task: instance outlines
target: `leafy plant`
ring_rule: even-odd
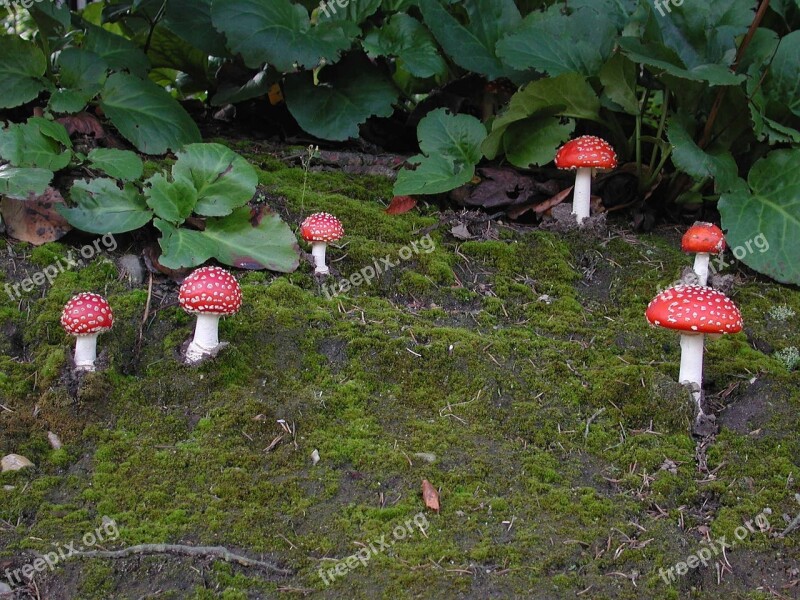
[[[95,233],[121,233],[138,229],[152,221],[162,235],[159,242],[163,252],[159,260],[163,266],[173,269],[198,266],[212,258],[229,265],[248,269],[268,269],[281,272],[290,272],[297,268],[299,261],[296,240],[290,228],[275,214],[263,209],[252,210],[246,205],[254,196],[258,180],[254,168],[239,155],[219,144],[190,144],[177,154],[177,160],[169,173],[157,173],[145,181],[141,187],[129,182],[119,186],[117,181],[107,178],[79,181],[73,185],[70,196],[75,207],[58,209],[71,225],[84,231]]]

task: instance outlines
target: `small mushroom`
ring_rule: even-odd
[[[60,322],[67,333],[76,337],[76,343],[74,359],[75,369],[79,371],[95,371],[97,338],[99,334],[110,330],[113,325],[113,313],[108,303],[102,296],[92,293],[81,293],[72,298],[64,307]]]
[[[689,228],[682,238],[682,250],[687,253],[694,252],[696,256],[693,268],[698,277],[699,284],[703,286],[707,285],[710,255],[722,253],[726,249],[726,244],[722,230],[714,224],[705,222],[697,222]]]
[[[579,225],[590,215],[591,185],[592,178],[597,171],[614,169],[617,165],[617,157],[613,148],[605,141],[599,137],[586,135],[577,138],[566,143],[559,149],[555,158],[555,164],[557,168],[562,169],[576,170],[576,176],[573,200],[573,212]]]
[[[702,415],[702,409],[699,405],[699,391],[702,387],[704,340],[706,334],[716,337],[741,331],[743,325],[741,315],[738,309],[726,295],[712,288],[698,285],[679,285],[663,291],[651,301],[646,310],[646,318],[653,325],[680,331],[681,357],[679,379],[680,384],[692,384],[696,388],[694,396]]]
[[[204,267],[194,271],[184,281],[179,290],[179,304],[188,313],[197,315],[197,319],[194,337],[186,351],[185,359],[188,364],[194,364],[206,357],[214,355],[219,348],[218,325],[221,316],[233,315],[240,309],[242,296],[239,284],[229,272],[219,267]]]
[[[315,274],[322,275],[330,273],[325,261],[327,243],[337,241],[343,236],[344,230],[339,219],[328,213],[322,212],[313,214],[306,218],[301,225],[300,232],[303,239],[312,244],[312,253],[315,263]]]

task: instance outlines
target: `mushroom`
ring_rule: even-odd
[[[661,292],[649,304],[646,311],[646,318],[653,325],[675,330],[681,332],[681,357],[679,379],[680,384],[693,384],[693,395],[703,415],[699,392],[702,387],[704,341],[706,333],[714,339],[722,334],[736,333],[741,331],[743,325],[741,315],[738,309],[726,295],[715,289],[699,285],[679,285]]]
[[[562,169],[577,170],[574,189],[573,206],[573,212],[579,225],[590,215],[591,183],[592,178],[597,171],[614,169],[617,165],[617,157],[613,148],[601,138],[594,136],[584,135],[568,142],[559,149],[555,158],[555,164],[557,168]]]
[[[181,285],[179,293],[179,304],[188,313],[197,315],[197,319],[194,337],[186,351],[185,359],[188,364],[194,364],[206,357],[214,355],[220,346],[218,335],[219,317],[234,314],[240,309],[242,296],[238,281],[227,271],[219,267],[203,267],[192,272]]]
[[[693,268],[698,277],[699,284],[703,286],[707,285],[710,254],[719,254],[725,250],[726,244],[722,230],[714,224],[705,222],[697,222],[689,228],[682,238],[682,250],[687,253],[692,252],[697,253]]]
[[[344,230],[340,221],[334,216],[328,213],[323,212],[313,214],[306,218],[301,225],[300,230],[300,234],[305,241],[311,243],[312,247],[312,253],[315,263],[315,274],[319,274],[324,275],[329,273],[329,268],[325,263],[325,259],[327,243],[339,240],[344,235]]]
[[[95,367],[97,338],[99,334],[110,330],[113,325],[113,314],[108,303],[102,296],[92,293],[81,293],[72,298],[64,307],[60,322],[67,333],[76,337],[76,342],[74,358],[75,370],[80,371],[94,371]]]

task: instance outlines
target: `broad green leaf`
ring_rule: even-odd
[[[752,268],[771,277],[779,282],[800,285],[800,171],[800,149],[774,151],[754,164],[749,173],[747,185],[741,180],[736,189],[722,196],[718,204],[722,219],[722,225],[727,231],[726,240],[737,258]]]
[[[241,54],[249,68],[260,68],[265,62],[284,72],[293,72],[296,64],[306,68],[315,68],[323,59],[329,64],[337,61],[341,53],[350,47],[352,40],[358,33],[358,27],[348,22],[325,19],[312,28],[307,10],[301,5],[292,3],[288,0],[214,0],[211,12],[214,26],[226,35],[228,46],[233,52]]]
[[[227,104],[233,104],[246,101],[267,94],[272,85],[276,82],[276,76],[270,74],[269,69],[264,69],[253,74],[241,85],[220,81],[220,73],[217,74],[217,79],[219,86],[217,93],[212,97],[211,102],[212,106],[223,106]],[[236,68],[231,62],[226,62],[222,67],[221,71],[227,68],[232,70]]]
[[[471,180],[475,172],[475,167],[482,157],[481,144],[486,137],[486,131],[482,123],[476,118],[469,115],[452,115],[445,109],[438,109],[433,111],[420,121],[418,128],[418,137],[422,154],[410,158],[408,162],[416,167],[400,170],[394,189],[395,195],[434,194],[446,192],[466,183]]]
[[[635,64],[622,54],[616,53],[601,69],[599,75],[600,81],[604,87],[603,92],[609,99],[623,109],[628,114],[635,115],[639,113],[639,104],[636,92],[636,86],[637,68]]]
[[[86,232],[99,234],[112,233],[121,233],[138,229],[146,224],[152,219],[153,215],[147,206],[143,197],[132,184],[126,183],[121,190],[115,180],[103,178],[76,181],[70,191],[70,199],[77,205],[73,209],[57,205],[57,210],[74,227]]]
[[[587,7],[593,9],[597,12],[606,15],[620,31],[627,24],[639,4],[638,0],[569,0],[568,4],[573,11]]]
[[[388,117],[392,114],[398,91],[379,69],[374,66],[362,55],[350,55],[337,64],[320,71],[318,85],[314,85],[313,74],[309,72],[291,75],[286,78],[284,89],[288,109],[304,131],[323,139],[341,141],[359,136],[359,126],[372,116]]]
[[[10,162],[13,166],[20,167],[41,168],[55,171],[65,168],[69,163],[72,156],[70,140],[63,127],[59,124],[41,118],[33,117],[24,124],[13,124],[0,131],[0,157]]]
[[[768,111],[773,103],[783,106],[793,113],[796,117],[800,117],[800,31],[795,31],[780,39],[776,52],[763,80],[762,87]]]
[[[534,69],[555,76],[570,72],[575,72],[594,77],[611,55],[617,36],[617,27],[606,15],[591,8],[584,8],[569,15],[562,14],[560,4],[555,4],[545,13],[534,12],[527,16],[520,27],[497,44],[497,54],[505,63],[518,70]]]
[[[228,57],[224,35],[213,28],[211,14],[212,0],[170,0],[166,4],[164,19],[160,24],[209,56]]]
[[[236,208],[243,206],[253,198],[259,179],[254,168],[242,157],[221,144],[211,143],[189,144],[177,155],[178,161],[172,166],[172,173],[175,180],[183,179],[193,185],[197,192],[197,203],[195,213],[205,216],[224,216],[229,214]]]
[[[163,234],[159,242],[163,251],[159,261],[165,267],[173,269],[198,266],[212,258],[231,266],[247,269],[267,269],[280,272],[293,272],[299,264],[299,252],[295,236],[289,227],[274,213],[254,212],[243,206],[227,217],[207,219],[205,230],[201,232],[177,227],[164,220],[156,219],[154,224]]]
[[[83,48],[99,56],[105,60],[110,69],[118,71],[126,70],[141,78],[145,78],[150,67],[149,60],[145,55],[134,43],[123,37],[110,32],[100,27],[89,25]]]
[[[556,117],[531,117],[509,126],[503,138],[506,156],[511,163],[520,168],[526,168],[543,165],[553,161],[557,151],[561,144],[569,139],[575,127],[574,121],[563,123]]]
[[[321,2],[316,10],[317,14],[317,22],[321,23],[328,19],[335,21],[338,20],[346,20],[358,25],[376,13],[381,4],[381,0],[348,0],[343,9],[335,0],[332,2]]]
[[[92,168],[101,170],[111,177],[125,181],[135,181],[142,177],[143,171],[143,161],[133,152],[124,150],[96,148],[91,151],[88,156],[88,160]]]
[[[150,45],[147,55],[153,68],[171,68],[186,74],[195,84],[195,89],[205,91],[209,88],[208,75],[208,55],[200,49],[194,47],[176,34],[163,27],[156,27],[150,39]],[[143,46],[146,42],[149,30],[136,36],[135,40]]]
[[[159,173],[148,179],[144,192],[148,206],[154,210],[155,216],[179,225],[192,213],[197,202],[197,191],[191,183],[183,179],[177,179],[170,182],[163,174]]]
[[[60,75],[59,88],[51,96],[49,103],[51,110],[58,113],[76,113],[81,111],[91,99],[95,97],[100,90],[107,77],[108,65],[104,59],[92,52],[77,48],[67,48],[60,53],[56,62]]]
[[[47,63],[45,56],[39,48],[34,44],[18,37],[6,36],[0,36],[0,94],[0,108],[14,108],[32,100],[37,97],[39,93],[45,89],[45,85],[41,78],[45,74]]]
[[[114,73],[107,81],[102,91],[100,106],[119,132],[145,154],[163,154],[170,150],[177,150],[189,143],[199,142],[201,137],[197,125],[181,106],[164,89],[153,83],[124,73]]]
[[[682,115],[677,115],[668,119],[667,136],[673,148],[671,159],[676,168],[688,174],[695,179],[699,181],[709,177],[714,179],[717,193],[730,191],[738,179],[738,169],[735,161],[729,150],[715,149],[707,151],[700,148],[695,142],[690,131],[689,125],[690,119]]]
[[[518,25],[522,16],[512,0],[464,0],[463,6],[469,19],[468,25],[463,24],[450,13],[440,0],[420,0],[419,5],[425,22],[451,60],[464,69],[482,74],[492,80],[509,75],[513,79],[519,75],[502,62],[496,53],[497,42]]]
[[[410,73],[416,77],[425,78],[436,76],[444,76],[447,72],[447,64],[440,55],[434,39],[427,29],[417,20],[407,14],[395,14],[383,27],[373,30],[365,37],[362,43],[363,48],[372,58],[380,56],[391,57],[396,57]]]
[[[710,85],[738,85],[744,78],[729,71],[737,49],[737,39],[746,32],[754,17],[755,0],[740,0],[734,3],[727,0],[706,0],[702,2],[684,3],[680,6],[671,5],[669,14],[662,16],[652,7],[639,37],[627,35],[618,40],[624,53],[635,62],[642,63],[683,79],[705,82]]]
[[[47,169],[31,168],[18,168],[8,165],[0,166],[0,196],[6,196],[18,199],[25,199],[31,194],[39,195],[43,194],[53,177],[53,172]]]

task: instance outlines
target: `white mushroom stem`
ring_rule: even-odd
[[[216,314],[198,314],[197,319],[194,338],[188,347],[186,353],[186,362],[193,363],[211,354],[219,345],[218,330],[218,326],[220,315]]]
[[[693,395],[697,403],[700,414],[704,414],[700,403],[700,391],[702,388],[703,364],[704,342],[705,335],[701,334],[682,334],[680,342],[681,346],[681,357],[679,377],[679,383],[684,384],[693,384],[692,387],[696,387],[696,391]]]
[[[591,187],[593,168],[582,167],[577,169],[574,191],[572,212],[576,217],[578,224],[581,224],[590,214]]]
[[[710,253],[697,253],[695,259],[694,266],[693,268],[698,277],[699,285],[706,286],[707,284],[709,267]]]
[[[329,273],[329,268],[325,263],[327,242],[312,242],[312,256],[314,257],[315,265],[315,274],[325,274]]]
[[[76,336],[76,342],[74,358],[75,367],[77,371],[95,371],[96,349],[97,338],[99,333]]]

